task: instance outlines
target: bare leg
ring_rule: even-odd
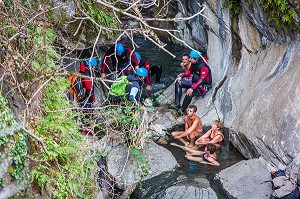
[[[192,149],[185,146],[182,146],[175,143],[170,143],[170,145],[178,147],[182,149],[191,155],[202,155],[203,153],[203,151],[197,151]]]
[[[174,131],[176,132],[172,132],[171,134],[176,140],[175,136],[176,137],[186,132],[182,131]],[[178,140],[184,144],[186,146],[190,143],[186,141],[182,138],[178,138]]]
[[[191,148],[194,150],[198,150],[202,147],[206,145],[195,145],[195,146]]]
[[[202,162],[203,161],[202,157],[196,157],[189,155],[184,156],[189,160],[197,162]]]
[[[190,142],[187,147],[191,148],[195,146],[194,144],[195,142],[195,137],[194,136],[190,136]]]

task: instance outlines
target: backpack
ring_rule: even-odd
[[[285,171],[280,169],[279,170],[270,172],[271,176],[272,180],[273,179],[280,176],[286,176]]]
[[[72,75],[68,77],[68,80],[71,84],[69,88],[69,91],[73,97],[73,99],[77,100],[78,101],[82,100],[85,96],[86,89],[84,87],[82,83],[82,78],[74,75]],[[78,72],[77,74],[79,74]]]
[[[112,96],[117,96],[124,95],[126,90],[127,83],[129,82],[127,78],[127,76],[122,76],[118,78],[117,77],[116,81],[119,81],[123,83],[114,82],[111,87],[109,91],[109,94]]]

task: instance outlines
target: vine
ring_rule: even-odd
[[[234,16],[235,15],[237,15],[241,12],[242,8],[241,4],[241,0],[223,0],[223,3],[222,4],[223,8],[227,8],[232,11],[233,11]]]

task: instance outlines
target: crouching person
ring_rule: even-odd
[[[143,86],[145,77],[149,76],[148,75],[148,71],[144,68],[138,68],[135,75],[129,75],[128,74],[127,79],[130,83],[126,86],[127,99],[138,107],[140,103],[142,91]]]

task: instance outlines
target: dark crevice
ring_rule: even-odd
[[[241,39],[239,35],[238,18],[238,16],[232,15],[231,17],[232,21],[231,25],[232,43],[232,50],[233,66],[236,71],[238,65],[240,61],[242,56],[241,54],[241,50],[243,46],[242,43]]]

